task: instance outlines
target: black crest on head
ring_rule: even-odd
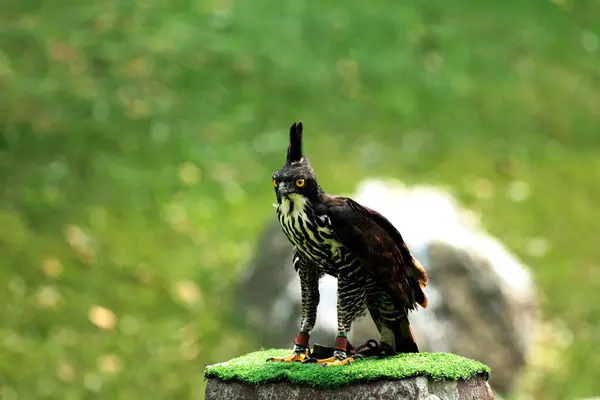
[[[290,165],[292,163],[301,161],[303,157],[302,146],[302,131],[303,129],[302,122],[298,122],[293,124],[290,129],[290,141],[289,143],[286,161],[286,165]]]

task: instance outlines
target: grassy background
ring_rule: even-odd
[[[466,205],[480,211],[484,225],[530,265],[543,292],[542,306],[546,318],[563,320],[572,333],[571,344],[552,369],[526,390],[533,398],[566,399],[599,394],[600,344],[599,246],[600,150],[600,2],[587,0],[477,2],[432,0],[427,2],[260,0],[158,1],[104,0],[88,3],[5,0],[0,5],[0,392],[6,399],[153,398],[203,398],[202,367],[253,350],[252,338],[235,331],[236,310],[231,310],[231,285],[266,219],[273,216],[270,175],[284,162],[287,128],[296,119],[305,122],[306,150],[325,189],[332,192],[351,192],[359,178],[376,175],[393,176],[410,183],[430,183],[448,186]]]

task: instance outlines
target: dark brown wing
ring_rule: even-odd
[[[415,309],[415,302],[425,308],[428,302],[423,290],[429,280],[422,265],[412,256],[401,235],[388,219],[376,211],[368,208],[347,197],[330,197],[322,203],[327,209],[327,213],[331,220],[333,229],[340,240],[353,254],[362,260],[364,266],[379,284],[387,290],[406,309]]]

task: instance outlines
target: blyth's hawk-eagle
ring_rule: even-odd
[[[300,278],[302,305],[300,331],[295,340],[292,354],[286,357],[272,358],[268,361],[301,362],[316,362],[310,357],[309,336],[315,324],[319,299],[319,278],[325,274],[330,274],[338,279],[337,308],[338,335],[335,340],[333,357],[317,360],[324,366],[348,364],[353,361],[352,348],[346,338],[354,320],[369,311],[380,333],[379,355],[392,354],[400,352],[419,352],[406,314],[418,306],[427,307],[427,299],[423,291],[428,281],[424,268],[412,255],[399,232],[383,215],[347,197],[329,195],[321,188],[307,158],[302,153],[302,122],[292,124],[290,131],[290,139],[285,165],[272,176],[277,202],[277,215],[283,231],[293,245],[293,265]]]

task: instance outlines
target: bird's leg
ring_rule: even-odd
[[[383,324],[380,330],[380,352],[379,356],[391,355],[395,354],[396,340],[394,331],[384,324]]]
[[[270,358],[266,361],[293,362],[302,362],[310,358],[309,337],[312,330],[316,322],[317,309],[320,299],[319,289],[318,285],[319,281],[319,276],[316,272],[304,267],[303,263],[299,262],[298,271],[301,283],[302,304],[301,329],[294,341],[294,346],[292,354],[284,357],[276,357]]]
[[[309,341],[309,333],[305,332],[299,332],[294,341],[294,345],[292,354],[282,357],[274,357],[267,359],[267,361],[282,362],[301,362],[309,357],[310,353],[308,345]]]
[[[335,341],[333,357],[325,359],[318,360],[317,363],[323,367],[347,365],[353,362],[355,360],[351,357],[348,357],[347,353],[348,343],[347,337],[345,332],[339,332],[337,337]]]
[[[393,355],[397,353],[418,353],[419,349],[413,334],[410,323],[407,316],[404,316],[392,322],[390,321],[388,326],[384,327],[381,332],[381,347],[383,351],[389,355]]]
[[[352,295],[342,288],[345,286],[344,281],[338,278],[338,296],[337,307],[338,329],[338,334],[335,341],[333,358],[323,359],[318,362],[322,366],[336,366],[347,365],[353,362],[353,358],[347,356],[348,345],[347,334],[350,330],[353,319],[354,319],[353,304],[356,300]]]

